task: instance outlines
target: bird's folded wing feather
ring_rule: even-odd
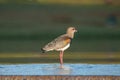
[[[71,38],[69,38],[66,34],[64,35],[63,35],[55,39],[49,43],[43,48],[48,50],[46,51],[53,50],[59,49],[64,47],[69,43],[71,42]]]

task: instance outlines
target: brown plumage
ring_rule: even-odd
[[[63,60],[63,54],[64,50],[66,50],[70,45],[71,40],[74,38],[74,32],[76,32],[78,31],[74,28],[76,27],[69,27],[67,30],[66,34],[64,34],[55,39],[43,47],[42,50],[43,52],[52,51],[53,50],[60,51],[60,60],[61,66],[62,68]]]

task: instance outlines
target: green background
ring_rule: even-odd
[[[52,51],[54,52],[49,52],[45,54],[41,54],[41,53],[40,49],[47,43],[53,40],[53,39],[66,32],[67,27],[71,26],[75,26],[78,31],[75,35],[75,37],[72,41],[71,47],[67,50],[65,52],[65,62],[82,63],[120,63],[120,26],[120,7],[118,6],[106,5],[75,5],[53,4],[39,4],[37,3],[31,4],[5,3],[4,4],[0,4],[0,63],[41,63],[54,62],[58,62],[58,60],[59,54],[54,54],[59,52]],[[115,25],[110,24],[108,19],[111,14],[114,14],[117,20]]]

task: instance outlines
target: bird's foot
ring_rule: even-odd
[[[62,69],[65,67],[62,65],[61,64],[59,68]]]

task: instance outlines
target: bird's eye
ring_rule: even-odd
[[[71,30],[76,30],[74,28]]]

